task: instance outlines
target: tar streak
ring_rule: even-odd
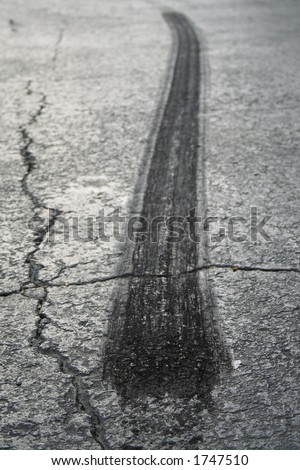
[[[197,245],[188,239],[180,243],[173,243],[160,237],[159,243],[137,243],[133,255],[133,277],[128,280],[128,289],[125,300],[119,296],[115,303],[109,333],[104,368],[104,378],[111,381],[125,399],[146,395],[163,396],[166,392],[170,395],[189,398],[196,395],[203,398],[208,397],[213,384],[217,379],[222,358],[220,352],[218,336],[214,330],[210,311],[204,303],[204,297],[199,286],[199,275],[196,271],[182,277],[175,274],[197,267],[198,255]],[[155,144],[143,199],[142,216],[150,220],[157,216],[186,215],[190,209],[196,206],[198,147],[199,138],[200,50],[198,38],[191,24],[182,14],[168,12],[164,17],[172,31],[176,48],[176,58],[168,96]]]

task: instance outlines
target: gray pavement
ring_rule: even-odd
[[[1,63],[0,73],[1,119],[0,157],[1,239],[1,301],[0,449],[216,449],[299,449],[299,365],[300,253],[299,238],[300,194],[299,125],[300,91],[299,68],[300,3],[295,0],[266,0],[106,1],[34,0],[3,0],[0,31]],[[236,223],[234,236],[248,234],[244,241],[205,236],[200,245],[195,273],[182,273],[183,287],[193,275],[199,285],[204,325],[212,333],[209,346],[225,352],[209,386],[204,387],[206,395],[182,396],[177,389],[185,389],[185,382],[158,394],[145,391],[125,398],[110,377],[103,376],[111,328],[124,320],[113,319],[116,302],[126,306],[132,279],[132,244],[113,240],[103,241],[95,231],[88,238],[85,232],[87,216],[95,219],[103,208],[106,215],[119,208],[122,213],[140,215],[155,141],[170,88],[176,54],[176,38],[161,15],[163,8],[183,13],[192,21],[200,42],[199,148],[195,207],[200,215],[219,218],[211,224],[213,236],[221,225],[227,230],[230,217],[243,217],[247,224]],[[251,207],[258,210],[258,220],[269,215],[265,228],[271,240],[249,236]],[[66,230],[78,218],[81,238]],[[192,295],[187,287],[182,298]]]

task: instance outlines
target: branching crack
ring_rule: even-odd
[[[90,420],[90,431],[93,438],[102,448],[109,448],[104,439],[100,416],[90,403],[86,393],[80,383],[78,373],[71,368],[63,356],[58,351],[53,348],[46,351],[41,346],[43,342],[43,332],[45,327],[50,321],[43,309],[47,301],[48,295],[47,282],[44,282],[39,279],[39,271],[44,267],[37,262],[35,256],[46,238],[50,230],[54,225],[58,217],[62,212],[58,209],[51,208],[44,204],[38,196],[29,188],[28,179],[37,166],[37,159],[31,149],[34,141],[29,131],[30,126],[35,124],[47,105],[46,95],[41,94],[41,101],[36,113],[32,115],[26,125],[21,126],[19,130],[21,137],[20,153],[23,160],[26,171],[21,182],[22,189],[31,202],[33,207],[34,220],[37,222],[38,227],[32,229],[34,234],[33,241],[34,247],[26,256],[25,262],[28,266],[28,281],[23,283],[19,290],[9,292],[0,294],[3,296],[13,295],[18,293],[23,294],[27,289],[38,288],[42,289],[36,305],[36,312],[37,318],[35,330],[30,340],[30,344],[39,353],[51,355],[58,361],[60,369],[63,373],[68,375],[75,390],[76,400],[76,407],[78,411],[86,414]],[[41,210],[47,210],[50,214],[48,222],[46,225],[41,215]],[[62,33],[56,46],[57,49],[62,39]]]
[[[60,371],[70,377],[72,386],[74,387],[75,393],[75,404],[77,412],[86,414],[90,420],[90,430],[92,438],[104,449],[109,449],[109,446],[105,439],[103,429],[101,417],[96,409],[92,406],[82,383],[83,378],[89,375],[81,373],[69,363],[69,359],[52,346],[48,347],[43,346],[44,341],[43,334],[44,329],[51,322],[47,316],[43,311],[43,307],[48,301],[48,292],[47,288],[44,288],[44,296],[37,302],[36,311],[38,318],[35,331],[30,341],[31,346],[35,348],[40,353],[54,358],[58,363]]]
[[[173,274],[164,274],[148,273],[138,274],[130,272],[103,277],[98,277],[87,280],[79,280],[67,283],[59,283],[47,282],[47,287],[59,287],[80,286],[110,281],[118,279],[131,278],[174,278],[191,274],[200,271],[212,270],[217,269],[222,269],[234,271],[247,271],[277,273],[284,273],[289,272],[300,273],[300,269],[293,267],[283,267],[261,266],[249,266],[225,264],[205,264],[207,265],[202,265],[189,270],[184,271]],[[51,280],[53,280],[59,277],[58,275]]]
[[[91,262],[80,262],[66,266],[65,265],[61,267],[58,274],[49,280],[39,280],[38,277],[37,272],[41,269],[42,265],[36,265],[36,273],[30,277],[34,279],[34,285],[32,286],[29,281],[23,284],[21,288],[12,291],[0,292],[0,297],[6,297],[12,295],[23,293],[32,288],[49,287],[63,287],[82,286],[115,280],[135,277],[136,278],[166,278],[184,276],[198,271],[202,271],[220,269],[230,270],[234,272],[238,271],[242,271],[276,273],[295,273],[300,274],[300,269],[295,267],[249,266],[225,264],[212,264],[199,266],[190,270],[189,270],[175,274],[156,274],[146,273],[137,275],[132,272],[128,272],[104,277],[98,277],[87,280],[79,280],[67,283],[57,283],[51,282],[60,277],[62,273],[71,268],[81,265],[89,264]]]

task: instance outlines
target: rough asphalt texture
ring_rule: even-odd
[[[300,248],[299,243],[300,149],[299,118],[300,96],[299,66],[300,4],[294,0],[254,0],[118,1],[90,0],[82,2],[40,0],[2,2],[1,31],[1,178],[1,335],[0,449],[61,449],[142,448],[146,449],[275,448],[299,449],[299,370]],[[195,204],[200,214],[219,217],[224,227],[231,216],[242,216],[249,220],[250,207],[258,207],[258,217],[271,216],[266,226],[271,242],[260,238],[239,242],[206,238],[201,245],[196,272],[183,274],[180,281],[189,303],[191,298],[187,285],[198,283],[203,313],[210,318],[228,360],[217,371],[204,394],[182,396],[184,368],[180,365],[180,383],[146,393],[138,384],[132,397],[127,397],[103,371],[112,326],[116,321],[116,304],[128,306],[128,288],[140,289],[131,263],[127,244],[103,241],[97,236],[65,240],[63,227],[78,217],[84,233],[87,216],[96,217],[103,207],[107,215],[117,208],[141,215],[160,127],[175,70],[175,60],[180,42],[163,17],[162,10],[169,7],[191,19],[200,45],[199,106],[197,137],[199,148],[195,180]],[[165,283],[154,277],[153,282],[161,290]],[[187,81],[196,75],[187,73]]]

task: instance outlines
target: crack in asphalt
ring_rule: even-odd
[[[57,217],[61,214],[60,210],[51,208],[45,205],[29,188],[28,180],[36,167],[37,163],[36,157],[31,150],[31,146],[35,143],[29,132],[28,128],[34,124],[35,124],[47,105],[46,95],[42,94],[40,104],[36,112],[30,118],[27,124],[20,127],[21,141],[20,151],[26,170],[26,171],[21,181],[21,186],[24,193],[30,200],[33,206],[34,219],[40,223],[45,221],[40,217],[39,212],[43,209],[49,211],[49,219],[47,224],[43,224],[33,230],[34,236],[34,244],[35,248],[26,255],[25,263],[29,265],[29,280],[35,285],[39,285],[38,274],[42,266],[35,261],[34,256],[39,251],[40,247],[51,228],[55,223]]]
[[[135,276],[134,275],[134,274],[130,272],[127,273],[119,274],[103,277],[99,277],[87,280],[80,280],[67,283],[57,283],[47,282],[48,287],[62,287],[87,285],[91,284],[95,284],[101,282],[105,282],[114,280],[119,279],[124,279]]]
[[[58,59],[59,49],[61,44],[67,27],[67,23],[64,23],[59,33],[58,38],[54,46],[54,52],[52,58],[52,63],[54,68],[56,67],[57,57]]]
[[[43,331],[46,326],[51,323],[45,314],[41,312],[41,309],[48,300],[48,292],[45,288],[46,293],[44,299],[40,300],[37,305],[37,314],[39,315],[39,319],[34,337],[31,340],[31,344],[39,353],[53,358],[57,361],[60,371],[70,377],[71,383],[75,391],[75,407],[78,413],[83,413],[89,417],[90,421],[90,432],[93,439],[100,445],[102,449],[110,449],[109,445],[105,439],[102,421],[103,421],[97,409],[92,406],[84,387],[81,382],[81,379],[90,375],[90,373],[81,373],[69,363],[69,359],[52,346],[44,346]]]
[[[69,376],[72,384],[75,390],[75,405],[77,410],[86,414],[90,420],[90,430],[92,438],[103,448],[109,448],[103,435],[101,419],[97,411],[91,405],[81,385],[77,376],[68,365],[65,359],[60,352],[52,348],[46,352],[41,346],[43,342],[43,331],[46,325],[50,322],[43,310],[48,298],[47,282],[39,280],[39,271],[43,266],[35,261],[35,256],[58,217],[63,211],[46,206],[29,188],[28,179],[36,167],[37,163],[37,159],[30,149],[34,142],[29,132],[29,128],[38,121],[47,104],[46,95],[42,94],[40,104],[37,110],[30,118],[27,124],[20,127],[21,142],[20,151],[26,170],[21,182],[21,186],[23,191],[32,203],[35,220],[42,224],[37,228],[33,229],[34,237],[33,241],[34,245],[34,249],[29,252],[25,258],[25,262],[29,267],[28,275],[29,281],[22,284],[20,288],[19,292],[21,293],[27,289],[36,288],[43,288],[43,293],[38,300],[35,311],[37,318],[35,331],[30,339],[30,344],[38,353],[50,355],[57,360],[61,371]],[[44,220],[41,218],[39,212],[43,209],[49,211],[49,219],[47,225],[43,224]],[[18,292],[17,290],[3,295],[11,295]],[[62,38],[57,42],[59,44]],[[32,286],[28,286],[31,282]]]
[[[7,297],[13,295],[19,294],[20,292],[20,290],[13,290],[15,291],[0,292],[0,297]]]
[[[51,281],[47,281],[47,287],[64,287],[86,285],[93,284],[132,277],[135,278],[174,278],[191,274],[200,271],[219,269],[224,269],[234,271],[247,271],[277,273],[282,273],[291,272],[300,274],[300,269],[292,267],[279,267],[247,266],[232,264],[234,265],[226,264],[209,264],[199,266],[192,269],[174,274],[159,274],[153,273],[136,274],[133,272],[129,272],[111,276],[94,278],[83,281],[80,280],[67,283],[52,283]]]
[[[249,266],[233,264],[221,264],[215,263],[217,264],[209,264],[196,267],[186,272],[187,274],[203,270],[216,269],[229,269],[233,271],[246,271],[263,272],[278,273],[282,272],[283,273],[287,272],[300,273],[300,269],[295,267],[265,266]]]
[[[83,264],[89,264],[80,262],[75,264],[63,267],[61,272],[49,280],[43,280],[36,281],[35,285],[28,285],[29,283],[25,283],[18,289],[12,291],[0,292],[0,297],[6,297],[11,295],[22,294],[28,290],[44,287],[64,287],[81,286],[111,281],[121,279],[126,279],[130,277],[143,278],[147,277],[152,278],[164,278],[177,277],[191,274],[198,271],[225,269],[236,272],[239,271],[262,272],[271,273],[293,273],[300,274],[300,269],[295,267],[257,266],[246,266],[234,264],[206,264],[187,271],[167,275],[165,274],[157,274],[153,273],[137,274],[130,272],[111,276],[94,278],[84,281],[80,280],[66,283],[53,283],[52,280],[59,278],[62,273],[73,267]]]

